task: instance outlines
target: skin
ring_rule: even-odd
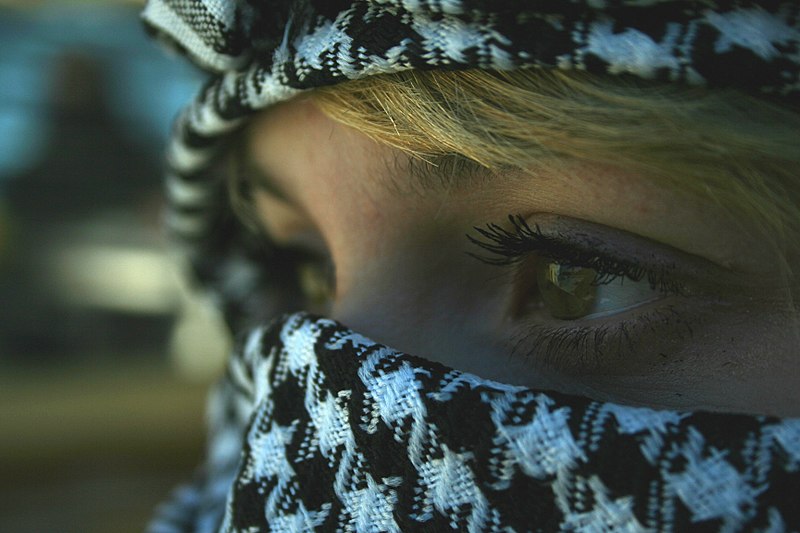
[[[800,322],[783,265],[764,236],[710,203],[658,186],[647,178],[613,168],[597,169],[565,164],[562,172],[454,176],[459,184],[420,188],[410,174],[405,155],[327,117],[308,99],[296,99],[268,110],[256,118],[247,135],[247,151],[257,182],[270,182],[254,191],[255,206],[262,229],[276,244],[327,256],[335,267],[335,291],[324,313],[381,343],[491,380],[584,395],[595,399],[660,408],[724,411],[790,416],[800,416]],[[611,310],[600,317],[564,321],[552,318],[530,287],[539,258],[502,266],[489,265],[468,255],[482,251],[464,237],[491,222],[510,229],[509,214],[518,214],[547,232],[587,241],[607,252],[643,260],[654,257],[683,283],[681,293],[661,293],[642,281],[646,297],[631,309]],[[540,327],[566,330],[565,339],[576,339],[575,331],[605,327],[616,334],[599,349],[591,342],[578,346],[543,341]],[[600,288],[614,297],[615,285]]]

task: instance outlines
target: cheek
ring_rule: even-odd
[[[800,374],[800,359],[795,351],[798,344],[796,317],[783,322],[766,312],[742,313],[720,308],[715,314],[693,321],[693,332],[682,341],[676,341],[671,345],[656,337],[642,343],[638,350],[636,363],[627,367],[614,367],[576,378],[592,391],[590,396],[597,399],[651,407],[684,410],[702,410],[788,416],[797,416],[800,403],[800,389],[797,385]]]

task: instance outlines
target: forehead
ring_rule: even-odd
[[[648,177],[612,167],[562,167],[558,173],[486,172],[453,160],[437,167],[425,162],[411,162],[398,150],[372,140],[360,132],[331,120],[306,98],[285,103],[260,115],[252,124],[247,141],[249,156],[258,173],[312,221],[326,236],[329,246],[352,247],[353,227],[368,228],[372,232],[360,231],[361,245],[374,250],[400,232],[421,236],[434,225],[459,224],[462,229],[504,219],[510,214],[553,213],[606,225],[659,241],[726,266],[738,266],[748,270],[764,266],[749,263],[748,255],[737,253],[742,243],[753,239],[718,206],[682,195],[677,191],[660,186]],[[766,243],[753,240],[751,250],[763,249]]]

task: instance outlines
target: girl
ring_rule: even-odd
[[[213,400],[210,457],[199,478],[153,525],[186,530],[580,530],[595,531],[796,528],[800,425],[793,417],[800,413],[797,292],[798,220],[800,11],[781,2],[394,2],[375,1],[278,3],[154,0],[143,15],[152,29],[216,75],[179,120],[169,156],[170,227],[183,246],[197,279],[214,292],[242,341]],[[302,309],[324,314],[333,320],[296,312],[265,325],[282,312]]]

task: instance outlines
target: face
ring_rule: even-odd
[[[329,119],[309,99],[297,99],[260,114],[248,132],[246,176],[254,186],[254,206],[262,229],[276,245],[316,258],[299,267],[314,306],[323,305],[325,314],[378,342],[491,380],[587,396],[599,400],[660,408],[697,409],[796,416],[800,414],[800,321],[792,300],[784,263],[756,231],[711,203],[660,186],[645,177],[614,168],[589,168],[565,163],[560,170],[490,172],[462,165],[428,166]],[[329,263],[332,291],[326,302],[313,274]]]

